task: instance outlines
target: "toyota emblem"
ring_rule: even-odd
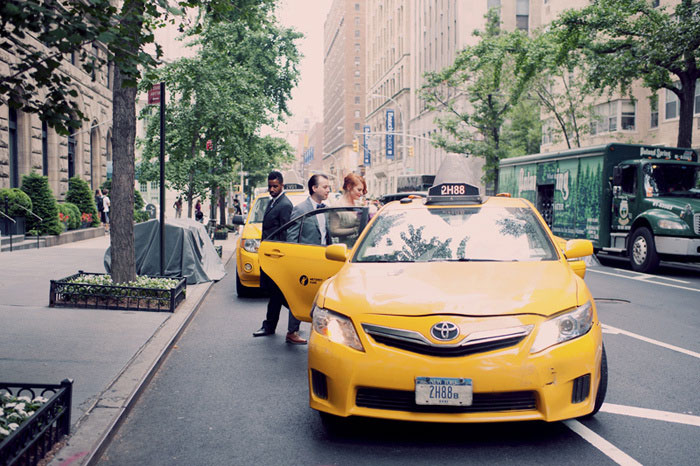
[[[451,322],[444,321],[437,323],[431,327],[431,334],[435,339],[443,341],[449,341],[455,339],[459,334],[459,329],[457,325]]]

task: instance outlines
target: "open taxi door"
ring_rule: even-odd
[[[344,262],[326,258],[326,245],[345,244],[350,251],[367,223],[370,211],[365,207],[334,207],[315,210],[295,218],[280,228],[272,237],[286,238],[286,241],[263,240],[258,250],[261,271],[269,277],[281,290],[292,313],[300,320],[310,322],[310,314],[314,298],[321,284],[340,270]],[[319,220],[326,228],[325,245],[320,245]]]

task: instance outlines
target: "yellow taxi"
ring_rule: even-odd
[[[278,284],[297,319],[312,322],[308,353],[309,405],[334,425],[342,418],[356,416],[432,422],[490,422],[535,420],[554,421],[596,414],[605,399],[607,383],[607,362],[595,302],[584,281],[585,263],[579,259],[592,254],[592,244],[586,240],[570,240],[561,247],[533,205],[528,200],[504,197],[482,197],[476,187],[438,176],[427,198],[408,198],[388,204],[374,216],[351,247],[334,239],[328,246],[300,244],[295,236],[284,242],[262,241],[259,250],[262,270]],[[283,230],[320,214],[329,219],[335,209],[321,209],[291,221]]]
[[[246,218],[242,216],[234,216],[232,223],[243,226],[238,247],[236,249],[236,288],[238,297],[247,297],[253,295],[260,287],[260,270],[258,258],[258,249],[262,235],[262,223],[264,214],[270,201],[270,194],[264,191],[255,198]],[[295,206],[307,198],[308,194],[303,185],[295,183],[286,183],[284,187],[286,195]]]

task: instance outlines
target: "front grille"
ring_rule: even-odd
[[[582,402],[586,400],[590,392],[591,377],[590,373],[577,378],[573,381],[572,396],[572,402],[573,404]]]
[[[327,380],[326,375],[317,370],[311,369],[312,388],[314,393],[318,398],[323,399],[328,399],[328,395]]]
[[[378,343],[419,354],[442,357],[457,357],[486,352],[515,346],[530,334],[533,326],[529,325],[478,332],[467,335],[460,342],[449,344],[433,343],[420,333],[415,331],[369,324],[362,324],[362,329]]]
[[[517,344],[524,339],[526,335],[517,336],[497,341],[489,341],[468,346],[451,347],[443,346],[428,346],[424,344],[404,341],[385,336],[372,335],[373,339],[377,342],[385,345],[421,354],[433,356],[452,357],[456,357],[463,356],[506,348]]]
[[[493,393],[474,393],[472,406],[436,406],[416,405],[415,400],[415,391],[408,391],[362,387],[357,389],[356,400],[356,406],[376,409],[430,413],[453,413],[536,410],[536,394],[532,391]]]
[[[696,213],[695,215],[694,213],[694,230],[695,234],[700,235],[700,213]]]

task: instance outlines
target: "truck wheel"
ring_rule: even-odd
[[[658,266],[660,260],[655,247],[653,235],[649,229],[645,227],[640,227],[633,232],[628,249],[628,253],[633,270],[644,273],[652,273]]]
[[[241,298],[243,298],[250,297],[252,294],[252,290],[247,287],[244,286],[241,282],[239,278],[238,273],[236,273],[236,288],[237,296]]]

